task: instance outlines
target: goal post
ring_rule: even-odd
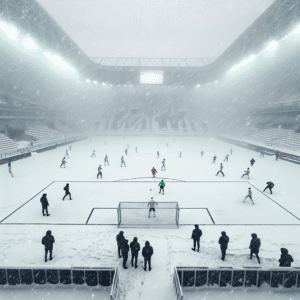
[[[155,212],[149,211],[150,207],[147,206],[149,202],[120,202],[117,210],[118,216],[118,228],[133,227],[137,227],[144,228],[142,227],[163,228],[179,228],[179,209],[178,202],[157,202],[157,205],[155,205]]]

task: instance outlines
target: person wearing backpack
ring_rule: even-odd
[[[67,195],[69,195],[69,200],[72,200],[70,191],[69,190],[69,184],[68,182],[64,188],[63,188],[65,191],[65,195],[62,200],[64,200]]]
[[[132,267],[134,266],[133,262],[135,259],[135,268],[137,268],[137,265],[138,253],[140,250],[140,244],[137,242],[138,240],[137,236],[136,238],[135,236],[133,240],[130,244],[131,254],[132,255],[131,262]]]
[[[144,248],[143,246],[142,255],[144,258],[144,269],[146,272],[147,268],[147,261],[149,266],[149,271],[151,271],[151,258],[154,252],[153,253],[153,249],[150,245],[149,241],[147,241],[145,242],[145,246]]]

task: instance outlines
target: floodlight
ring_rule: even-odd
[[[237,65],[231,69],[230,72],[236,71],[238,68],[239,70],[239,67],[241,66]]]
[[[86,82],[89,83],[90,81],[90,79],[86,79]]]
[[[18,38],[18,33],[16,29],[14,27],[6,25],[5,23],[1,22],[0,23],[0,29],[3,30],[10,39],[14,40]]]
[[[274,51],[277,47],[278,46],[278,42],[274,41],[270,43],[266,50],[270,51]]]
[[[300,25],[292,32],[295,34],[300,34]]]
[[[26,37],[26,38],[23,39],[23,45],[28,49],[34,50],[38,49],[38,47],[31,38]]]
[[[93,82],[94,84],[98,84],[98,82],[94,80]]]

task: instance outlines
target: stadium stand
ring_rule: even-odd
[[[63,138],[65,135],[58,131],[47,127],[48,126],[38,125],[33,125],[25,130],[25,134],[31,136],[35,137],[39,142],[47,141],[52,140]]]
[[[17,143],[13,140],[9,138],[5,135],[0,133],[0,151],[9,151],[17,149]]]

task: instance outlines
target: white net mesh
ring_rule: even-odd
[[[157,205],[155,205],[155,212],[153,211],[150,212],[150,206],[148,206],[148,202],[120,202],[118,209],[118,223],[119,227],[160,227],[177,228],[179,224],[179,208],[177,202],[157,202]]]

